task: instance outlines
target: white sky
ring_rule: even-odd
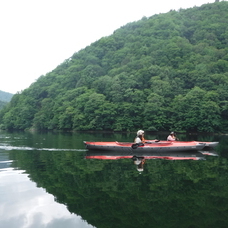
[[[204,4],[216,2],[214,0],[0,0],[0,79],[0,90],[14,94],[27,88],[41,76],[53,70],[66,59],[70,58],[74,53],[84,48],[102,37],[111,35],[114,31],[127,23],[140,20],[144,16],[149,17],[155,14],[164,13],[174,10],[190,8]]]

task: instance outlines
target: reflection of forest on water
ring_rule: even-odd
[[[87,153],[82,142],[85,138],[91,140],[95,140],[92,134],[76,136],[69,135],[59,136],[52,135],[46,136],[47,142],[42,146],[46,147],[50,146],[57,148],[64,148],[67,150],[13,150],[9,152],[10,159],[14,160],[13,166],[26,170],[32,180],[37,183],[38,187],[42,187],[55,196],[57,202],[67,205],[68,210],[73,213],[79,215],[90,224],[98,228],[105,227],[201,227],[225,227],[228,223],[228,216],[227,212],[228,206],[228,179],[227,181],[228,168],[226,151],[228,143],[228,139],[224,136],[219,139],[220,143],[215,152],[220,156],[209,156],[207,151],[203,151],[205,155],[201,154],[205,159],[195,160],[146,159],[144,170],[140,175],[133,163],[132,159],[84,159]],[[118,141],[124,141],[132,135],[121,138],[120,133]],[[114,138],[106,136],[107,141]],[[72,150],[72,143],[77,150]],[[209,141],[206,138],[201,141]]]

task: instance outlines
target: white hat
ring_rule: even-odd
[[[138,130],[137,134],[138,136],[144,134],[144,131],[142,130]]]

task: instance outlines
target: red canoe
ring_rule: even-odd
[[[181,151],[185,151],[200,150],[204,148],[206,144],[205,143],[193,141],[189,142],[177,142],[179,141],[173,142],[165,141],[153,142],[153,141],[143,144],[145,145],[140,145],[128,142],[94,142],[84,141],[84,143],[87,149],[91,150],[95,150],[116,151],[136,151],[134,150],[145,152],[159,152],[176,151],[174,152]]]

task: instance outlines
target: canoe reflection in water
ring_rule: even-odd
[[[144,170],[144,166],[146,159],[143,157],[141,157],[133,156],[132,159],[137,168],[137,169],[140,173]]]
[[[138,152],[136,151],[132,152],[114,151],[92,150],[87,150],[85,158],[88,159],[114,160],[121,159],[131,159],[136,166],[136,169],[141,173],[144,169],[144,165],[146,160],[149,159],[155,159],[176,160],[206,160],[205,154],[206,155],[218,156],[216,152],[214,150],[212,151],[186,151],[180,152],[182,151],[174,152]]]

